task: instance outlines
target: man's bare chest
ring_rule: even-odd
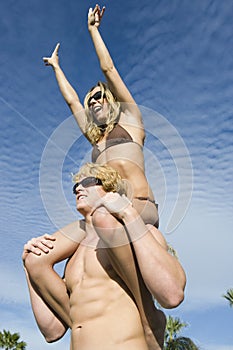
[[[85,245],[80,245],[79,247],[67,264],[65,272],[65,277],[66,283],[68,290],[73,290],[73,288],[86,283],[87,284],[98,283],[98,281],[101,283],[110,279],[110,274],[112,276],[113,270],[108,258],[107,250],[103,248],[92,247]]]

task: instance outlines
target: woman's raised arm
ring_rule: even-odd
[[[43,57],[43,60],[46,66],[52,66],[55,74],[56,79],[62,95],[68,105],[78,124],[82,132],[85,133],[86,122],[86,118],[85,113],[83,106],[80,101],[78,94],[69,82],[60,66],[58,52],[60,47],[60,43],[58,43],[55,48],[51,56],[49,57]]]
[[[134,118],[138,118],[138,121],[141,121],[141,114],[139,109],[137,106],[135,101],[127,87],[121,77],[116,68],[108,50],[104,41],[99,31],[99,27],[104,13],[105,12],[105,8],[100,9],[99,5],[96,5],[94,9],[90,8],[88,14],[88,29],[94,45],[98,59],[99,59],[101,69],[106,78],[109,87],[117,99],[118,101],[122,103],[122,110],[125,112],[129,111]]]

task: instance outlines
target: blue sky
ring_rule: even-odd
[[[176,248],[188,278],[185,301],[179,308],[165,312],[181,319],[190,325],[182,334],[191,337],[203,350],[233,350],[232,324],[233,312],[222,295],[232,286],[233,206],[232,196],[233,192],[232,174],[233,166],[233,107],[232,103],[233,93],[233,30],[232,26],[233,4],[231,0],[196,0],[191,2],[179,0],[107,1],[99,5],[106,5],[106,11],[101,27],[101,31],[117,67],[143,112],[147,136],[145,147],[147,175],[160,205],[161,228],[167,240]],[[89,159],[90,147],[76,126],[59,92],[51,68],[43,65],[42,57],[50,55],[57,42],[61,42],[60,53],[60,62],[68,78],[83,98],[86,92],[96,81],[103,79],[87,29],[86,20],[88,8],[96,4],[89,1],[59,0],[48,2],[44,0],[1,0],[0,34],[1,49],[0,58],[0,113],[1,117],[0,140],[1,239],[0,260],[1,281],[0,302],[1,313],[0,328],[19,332],[22,339],[28,343],[28,349],[68,349],[69,335],[56,344],[46,344],[36,327],[29,304],[29,299],[21,261],[21,253],[24,244],[30,237],[55,231],[58,227],[77,217],[72,194],[70,173],[76,171],[81,163]]]

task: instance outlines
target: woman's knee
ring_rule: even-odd
[[[36,255],[32,253],[29,253],[26,259],[24,264],[26,269],[30,275],[32,275],[35,277],[39,276],[45,272],[46,267],[50,268],[50,265],[47,260],[47,256],[44,254],[43,253],[39,256]]]
[[[111,214],[106,210],[99,210],[94,213],[93,218],[93,224],[96,231],[98,235],[107,245],[107,247],[115,247],[120,245],[124,245],[129,243],[127,235],[123,225]]]

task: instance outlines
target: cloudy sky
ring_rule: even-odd
[[[159,202],[161,227],[168,242],[174,246],[186,271],[188,280],[185,300],[179,308],[165,312],[190,324],[182,334],[192,338],[203,350],[233,350],[232,324],[233,311],[222,296],[228,288],[233,287],[233,237],[232,233],[233,221],[233,185],[232,181],[233,159],[233,58],[233,29],[232,25],[233,3],[229,0],[197,0],[193,1],[177,0],[112,1],[106,0],[102,5],[106,5],[106,12],[101,27],[101,31],[119,71],[142,110],[147,134],[145,149],[147,175]],[[0,114],[1,118],[0,139],[1,242],[0,253],[1,288],[0,293],[0,330],[5,329],[19,333],[30,349],[68,349],[69,335],[56,344],[46,344],[38,330],[32,315],[21,260],[22,247],[30,237],[53,231],[77,217],[72,194],[70,173],[76,171],[81,163],[90,159],[90,146],[80,133],[58,90],[51,67],[44,67],[42,57],[50,55],[57,42],[61,42],[60,53],[60,62],[69,80],[83,98],[90,86],[103,79],[87,29],[86,20],[88,8],[96,4],[89,1],[73,0],[1,0],[0,9]]]

